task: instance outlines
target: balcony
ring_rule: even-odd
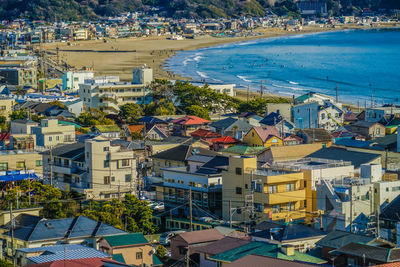
[[[266,204],[271,205],[272,205],[291,202],[296,201],[305,200],[306,196],[306,194],[305,189],[299,189],[301,190],[286,191],[282,192],[270,193],[266,193]]]

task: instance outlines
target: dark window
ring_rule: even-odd
[[[242,188],[240,187],[236,187],[236,194],[242,194]]]
[[[142,252],[136,252],[136,259],[142,259]]]
[[[237,175],[241,175],[242,173],[242,169],[240,168],[236,168],[236,173]]]

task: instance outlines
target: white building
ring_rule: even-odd
[[[94,77],[94,72],[90,71],[86,71],[80,70],[82,71],[67,71],[62,77],[63,87],[63,91],[75,91],[79,90],[79,84],[83,84],[86,79],[90,79]]]

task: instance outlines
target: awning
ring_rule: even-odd
[[[34,173],[29,173],[27,174],[23,174],[5,175],[0,175],[0,182],[18,181],[24,180],[27,179],[38,179],[38,176]]]

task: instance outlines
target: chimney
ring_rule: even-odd
[[[281,249],[283,253],[287,256],[293,256],[294,254],[294,246],[290,245],[282,245]]]
[[[400,125],[398,125],[397,130],[397,152],[400,152]]]

